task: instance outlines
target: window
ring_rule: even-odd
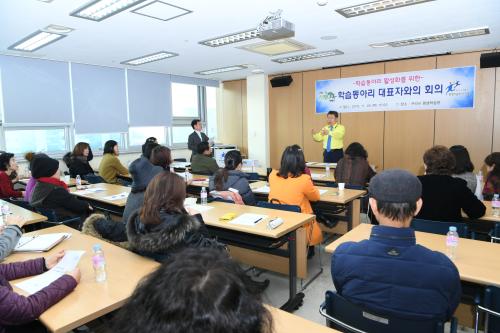
[[[88,143],[91,147],[94,153],[97,152],[102,152],[104,147],[105,142],[109,140],[113,140],[117,141],[120,148],[124,148],[124,144],[123,139],[121,133],[112,133],[108,134],[75,134],[75,144],[79,142],[84,142]]]
[[[172,101],[172,114],[173,118],[179,117],[190,118],[199,118],[200,114],[198,98],[198,86],[194,85],[177,83],[171,83]]]
[[[22,154],[30,151],[50,153],[63,153],[67,151],[66,142],[66,128],[43,128],[39,129],[29,128],[5,128],[5,139],[6,151],[17,154]]]
[[[216,138],[217,136],[217,107],[216,103],[217,99],[218,88],[212,87],[206,87],[205,99],[206,103],[206,125],[207,135],[211,138]]]
[[[151,137],[155,137],[158,141],[159,144],[166,144],[166,128],[161,126],[156,127],[129,127],[129,146],[139,146],[143,145],[147,138]]]
[[[173,126],[172,129],[172,145],[178,145],[176,146],[182,145],[187,146],[188,137],[193,131],[192,127],[190,125],[188,126]]]

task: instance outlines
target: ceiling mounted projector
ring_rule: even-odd
[[[259,38],[269,41],[271,41],[293,37],[295,34],[295,29],[294,24],[281,18],[282,9],[280,9],[275,12],[271,12],[271,15],[265,18],[259,25],[258,30],[260,33]]]

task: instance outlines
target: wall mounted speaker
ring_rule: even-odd
[[[275,77],[270,80],[272,88],[278,87],[289,86],[293,81],[293,80],[292,76],[288,75],[286,76]]]
[[[491,53],[485,53],[481,54],[480,59],[480,68],[485,68],[500,67],[500,52],[495,52]]]

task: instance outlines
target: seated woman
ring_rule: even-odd
[[[109,140],[104,144],[103,156],[99,166],[99,174],[107,183],[114,184],[129,185],[129,183],[125,181],[118,179],[118,175],[128,175],[129,173],[127,168],[123,166],[118,158],[119,154],[119,150],[118,143],[113,140]]]
[[[0,264],[0,332],[10,333],[13,332],[28,332],[32,333],[41,332],[47,332],[43,325],[36,320],[42,313],[65,297],[76,287],[80,280],[80,272],[79,267],[67,273],[39,291],[31,295],[26,297],[16,293],[8,281],[40,274],[50,269],[56,265],[64,255],[64,250],[54,255],[46,258],[41,258],[20,262],[16,262],[8,264]]]
[[[476,176],[473,172],[474,170],[474,166],[470,158],[468,151],[464,146],[460,145],[455,145],[450,147],[450,151],[451,151],[455,158],[455,166],[452,171],[452,176],[457,178],[461,178],[467,182],[467,186],[474,194],[477,186],[477,181]]]
[[[198,154],[193,155],[191,163],[191,170],[193,174],[199,173],[197,174],[211,175],[215,173],[219,168],[219,167],[215,159],[211,157],[212,152],[208,142],[202,142],[198,144],[197,149]]]
[[[321,198],[318,190],[314,185],[310,176],[304,174],[305,166],[305,161],[302,149],[297,145],[287,146],[282,154],[280,167],[279,171],[273,170],[269,176],[269,184],[270,188],[269,201],[273,202],[277,201],[282,204],[295,205],[300,206],[302,213],[313,214],[313,210],[309,201],[317,201]],[[316,220],[305,226],[306,230],[307,240],[310,247],[309,256],[313,255],[314,247],[312,246],[320,244],[322,237],[321,231]]]
[[[15,158],[14,154],[5,152],[0,155],[0,199],[7,199],[11,197],[18,198],[22,198],[24,195],[24,191],[18,191],[14,190],[13,183],[11,177],[15,172],[17,174],[19,168]]]
[[[89,162],[93,159],[93,154],[91,148],[89,144],[84,142],[78,142],[75,146],[69,158],[66,158],[65,161],[68,166],[70,175],[71,178],[75,178],[79,174],[81,178],[88,181],[90,183],[96,183],[103,182],[103,179],[95,174],[94,171]]]
[[[247,174],[241,171],[242,167],[242,158],[240,152],[236,150],[228,151],[224,158],[225,167],[223,169],[219,169],[215,174],[209,178],[209,190],[224,191],[231,189],[237,190],[246,205],[255,205],[256,201],[255,197],[249,185]]]
[[[22,235],[22,231],[21,229],[24,225],[26,221],[24,217],[18,216],[9,215],[3,218],[5,226],[0,226],[0,261],[7,257],[13,250],[17,244],[19,240]]]
[[[486,208],[482,203],[467,186],[467,183],[463,179],[451,177],[452,171],[455,166],[455,158],[448,148],[441,146],[435,146],[425,152],[423,157],[424,165],[426,172],[424,176],[417,176],[422,184],[422,196],[423,204],[421,209],[416,218],[440,221],[453,221],[457,222],[462,220],[462,209],[469,218],[478,218],[484,215]]]
[[[339,160],[335,169],[335,181],[338,183],[345,183],[345,184],[361,186],[365,187],[372,177],[376,174],[367,161],[368,154],[362,145],[357,142],[352,142],[347,148],[345,152],[345,156]]]
[[[193,249],[186,249],[171,257],[138,286],[129,300],[118,313],[113,326],[114,331],[124,333],[142,332],[159,333],[172,333],[176,332],[191,333],[207,332],[248,333],[271,333],[273,324],[271,315],[262,302],[259,296],[252,290],[242,269],[228,255],[223,252],[211,249],[200,251]]]
[[[58,217],[69,216],[79,216],[83,219],[94,209],[86,202],[77,198],[69,193],[67,185],[60,180],[59,163],[57,160],[47,157],[38,157],[33,160],[32,167],[32,176],[36,179],[36,183],[32,195],[30,203],[33,207],[37,207],[49,209],[53,209],[56,213]]]
[[[154,177],[149,184],[144,195],[144,202],[142,207],[131,214],[127,224],[127,234],[130,248],[140,254],[154,259],[161,262],[170,255],[181,249],[188,247],[198,248],[203,247],[213,247],[223,249],[224,246],[211,238],[200,214],[195,212],[188,212],[184,207],[184,201],[186,197],[186,186],[183,178],[174,173],[162,172]]]
[[[26,186],[25,190],[24,199],[26,202],[30,202],[33,190],[36,183],[36,179],[31,175]],[[37,157],[47,157],[49,156],[43,153],[38,153],[36,154],[32,152],[27,152],[24,157],[28,162],[28,168],[30,172],[31,172],[33,160]]]
[[[500,152],[494,152],[487,156],[484,161],[487,168],[488,173],[486,179],[483,190],[483,195],[484,199],[489,201],[493,199],[494,194],[500,194]]]

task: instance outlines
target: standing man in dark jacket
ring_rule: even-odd
[[[202,131],[202,125],[200,120],[198,119],[194,119],[191,123],[191,127],[192,127],[194,131],[189,135],[188,140],[188,149],[192,151],[191,159],[192,161],[193,156],[197,154],[198,152],[197,153],[198,144],[202,142],[208,142],[209,140],[208,136],[204,133]]]
[[[69,193],[67,185],[60,180],[59,171],[59,163],[57,160],[47,157],[34,158],[32,165],[32,176],[36,179],[36,183],[32,195],[30,203],[33,207],[37,207],[50,209],[54,209],[59,217],[64,216],[80,216],[84,219],[93,209],[87,202],[78,199]]]
[[[432,251],[416,243],[414,230],[409,227],[413,216],[417,214],[422,205],[421,193],[422,185],[415,176],[406,171],[394,169],[385,171],[371,179],[369,188],[370,198],[370,206],[380,225],[372,227],[370,239],[359,242],[347,242],[340,245],[333,254],[331,268],[333,282],[338,293],[350,301],[380,314],[387,314],[406,319],[447,321],[452,316],[460,301],[461,291],[460,277],[457,268],[444,254]]]

